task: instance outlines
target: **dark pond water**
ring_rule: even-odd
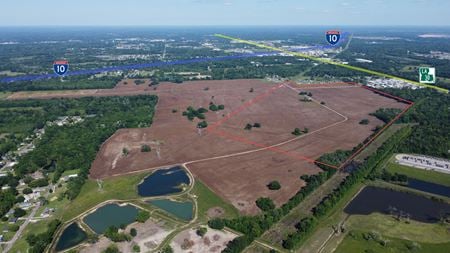
[[[86,240],[87,236],[85,232],[81,229],[77,223],[72,223],[63,231],[56,245],[56,251],[61,251],[73,247]]]
[[[128,225],[135,221],[136,217],[138,213],[138,209],[132,205],[127,205],[121,206],[117,204],[108,204],[99,208],[94,212],[86,216],[83,220],[88,226],[98,234],[102,234],[108,227],[113,226],[119,227],[123,224]]]
[[[414,179],[410,179],[409,178],[407,187],[412,188],[418,190],[443,196],[450,197],[450,187],[449,187],[442,185],[428,182]]]
[[[146,197],[157,196],[161,196],[169,194],[177,193],[182,191],[181,184],[186,184],[187,186],[190,182],[190,179],[187,174],[185,170],[178,166],[168,169],[164,169],[158,170],[153,173],[144,179],[143,182],[138,185],[138,195]]]
[[[190,221],[193,217],[193,203],[189,201],[182,202],[169,200],[167,199],[163,199],[159,200],[152,200],[147,202],[149,203],[183,220]]]
[[[445,203],[434,201],[424,197],[409,193],[400,192],[376,187],[366,187],[351,201],[344,211],[349,214],[356,214],[367,215],[376,212],[387,214],[394,213],[394,214],[403,213],[403,214],[408,213],[411,219],[422,222],[431,223],[439,221],[441,217],[447,213],[450,213],[450,205]]]

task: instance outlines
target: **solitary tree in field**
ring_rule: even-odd
[[[149,145],[145,144],[141,146],[141,152],[150,152],[151,151],[151,147]]]
[[[206,121],[202,121],[197,124],[197,128],[203,129],[201,128],[206,128],[208,125]]]
[[[273,181],[271,182],[267,185],[268,189],[273,190],[279,190],[281,187],[280,183],[277,181]]]
[[[201,237],[202,237],[206,234],[207,230],[207,228],[205,227],[201,227],[196,230],[196,234]]]
[[[359,124],[364,125],[368,125],[369,124],[369,120],[368,119],[364,119],[360,121]]]
[[[130,230],[130,234],[133,238],[134,237],[137,235],[137,230],[135,228],[131,228]]]
[[[122,154],[125,156],[127,156],[129,154],[129,150],[127,148],[123,148],[122,150]]]
[[[302,134],[301,130],[299,128],[295,128],[293,132],[291,133],[294,135],[298,136]]]
[[[210,104],[209,109],[212,111],[217,111],[218,109],[217,105],[213,104]]]

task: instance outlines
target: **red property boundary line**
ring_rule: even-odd
[[[408,106],[392,120],[389,122],[357,150],[344,162],[337,166],[321,162],[309,157],[304,156],[292,153],[291,151],[287,151],[276,146],[278,144],[269,145],[258,143],[243,137],[237,136],[229,133],[222,130],[218,130],[217,128],[232,117],[236,115],[258,102],[266,98],[278,89],[286,86],[282,84],[272,87],[262,94],[248,101],[229,113],[223,118],[205,129],[209,132],[217,135],[223,138],[228,139],[246,144],[252,145],[259,148],[272,151],[281,154],[300,160],[315,164],[320,164],[338,170],[344,167],[360,153],[382,133],[409,110],[414,104],[413,102],[375,89],[370,87],[365,86],[355,82],[335,82],[333,83],[307,84],[310,85],[340,85],[345,84],[352,85],[366,89],[378,94],[384,96],[394,99],[400,102],[408,104]],[[314,87],[304,87],[305,90]],[[303,89],[300,87],[295,87],[295,89]]]
[[[363,145],[356,151],[345,161],[339,166],[339,170],[340,169],[344,167],[360,153],[380,135],[390,126],[408,111],[414,104],[414,102],[395,96],[378,90],[370,87],[361,85],[361,87],[384,96],[389,97],[398,101],[408,104],[408,106],[392,120],[389,122],[371,138]]]

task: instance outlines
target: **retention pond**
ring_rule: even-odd
[[[181,186],[190,184],[190,179],[185,170],[179,166],[177,166],[169,169],[161,169],[154,172],[143,180],[138,186],[138,194],[141,196],[146,197],[161,196],[180,192],[183,190]]]
[[[132,205],[107,204],[99,208],[92,213],[86,216],[83,220],[92,230],[98,234],[102,234],[108,227],[113,226],[119,227],[122,225],[128,225],[134,222],[138,213],[138,208]]]
[[[402,192],[381,188],[368,186],[363,189],[349,204],[344,211],[349,214],[354,214],[367,215],[376,212],[395,215],[407,216],[411,219],[422,222],[433,223],[438,221],[447,214],[450,213],[450,205],[446,203],[435,201],[415,194]]]

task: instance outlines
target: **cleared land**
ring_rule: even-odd
[[[155,89],[147,84],[135,85],[132,80],[124,80],[129,84],[120,83],[116,88],[107,90],[98,90],[85,95],[78,91],[69,95],[56,92],[35,96],[31,93],[13,94],[9,99],[91,96],[154,94],[158,95],[159,99],[153,125],[149,128],[119,130],[103,144],[91,168],[90,174],[93,179],[103,178],[183,163],[202,181],[212,190],[231,203],[243,213],[257,213],[258,209],[254,203],[258,197],[265,196],[272,197],[277,205],[283,204],[305,184],[299,177],[305,174],[315,174],[321,170],[312,162],[322,154],[340,149],[351,149],[372,134],[372,129],[384,123],[369,114],[380,108],[399,108],[404,109],[407,105],[352,84],[338,84],[306,85],[266,83],[258,80],[239,80],[187,82],[182,84],[162,83]],[[198,118],[191,121],[181,114],[189,106],[209,109],[210,102],[216,105],[224,105],[224,109],[214,112],[210,110],[204,114],[209,126],[201,131],[197,129]],[[269,191],[266,186],[271,180],[278,180],[283,187],[277,191]],[[299,91],[311,92],[313,101],[305,102]],[[297,136],[290,134],[295,128],[308,129],[308,133]],[[145,144],[151,146],[152,152],[141,152],[141,147]],[[261,127],[254,127],[250,130],[244,130],[245,125],[259,123]],[[363,119],[369,119],[369,124],[365,125],[358,124]]]
[[[138,245],[142,252],[147,252],[151,250],[156,248],[174,229],[174,224],[169,224],[165,221],[157,221],[152,219],[148,219],[145,223],[134,223],[128,226],[124,232],[128,235],[133,227],[137,232],[137,236],[133,237],[132,240],[118,243],[116,244],[121,252],[133,252],[133,246]],[[102,236],[99,241],[93,244],[89,244],[85,243],[80,252],[85,253],[103,252],[112,242],[107,238]]]
[[[225,230],[221,231],[208,228],[206,234],[202,237],[196,234],[196,229],[191,229],[185,230],[177,235],[173,240],[170,245],[173,249],[175,253],[192,252],[202,253],[213,252],[220,252],[226,247],[227,243],[237,236]]]

